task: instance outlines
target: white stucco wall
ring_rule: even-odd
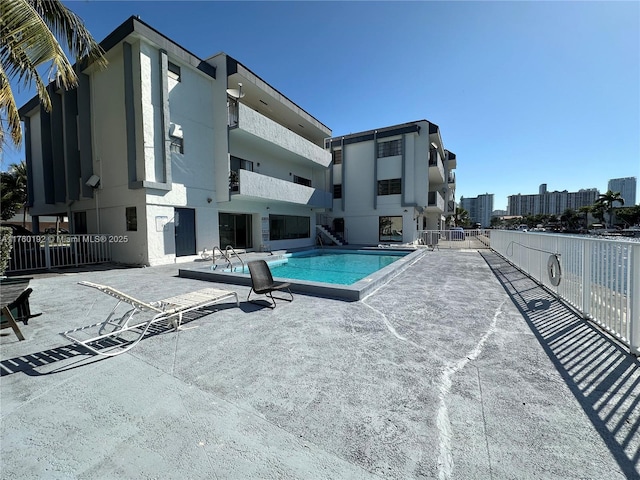
[[[330,206],[331,196],[329,192],[308,187],[291,182],[245,170],[239,172],[240,185],[239,194],[252,196],[267,201],[272,200],[292,203],[304,205],[311,207],[317,206],[322,208]]]
[[[228,132],[227,125],[228,121],[227,108],[227,76],[226,55],[220,54],[207,60],[206,62],[216,68],[216,80],[211,84],[212,102],[212,136],[213,146],[211,151],[211,155],[214,160],[214,180],[216,197],[213,198],[219,202],[229,202],[229,151]]]
[[[139,71],[135,75],[137,81],[139,78],[141,119],[142,123],[143,148],[137,150],[141,153],[143,166],[142,177],[139,173],[138,179],[156,182],[165,182],[159,166],[164,163],[162,144],[164,140],[164,132],[162,128],[161,119],[163,111],[161,88],[159,50],[144,42],[140,42],[136,46],[134,56],[139,66]]]
[[[167,191],[148,188],[144,190],[147,207],[146,219],[148,252],[148,262],[152,265],[188,260],[189,256],[175,258],[175,227],[173,222],[175,206],[195,209],[196,251],[200,252],[205,248],[210,250],[217,241],[218,231],[215,173],[215,149],[214,118],[218,115],[226,116],[226,110],[216,110],[214,103],[214,89],[215,80],[180,60],[169,56],[168,61],[180,67],[180,82],[169,77],[169,122],[180,126],[183,134],[184,154],[171,152],[171,189]],[[158,49],[143,42],[140,48],[141,79],[140,83],[145,165],[144,180],[163,183],[162,170],[164,159],[162,155],[162,145],[164,138],[161,121],[163,105],[161,99],[160,57]]]
[[[351,144],[345,146],[344,163],[343,194],[343,198],[345,206],[349,213],[357,215],[361,214],[364,215],[373,211],[373,196],[376,186],[373,164],[375,162],[374,141]],[[334,206],[340,203],[334,201]]]
[[[331,161],[331,156],[329,152],[298,135],[282,125],[268,118],[256,111],[245,105],[240,102],[239,109],[239,128],[251,134],[268,141],[315,163],[322,167],[327,167]]]
[[[100,209],[100,213],[101,233],[107,236],[111,241],[112,260],[128,264],[143,265],[148,264],[147,245],[147,229],[145,220],[146,212],[145,205],[141,202],[138,203],[106,207]],[[137,231],[128,231],[126,228],[126,207],[136,207],[137,219]]]
[[[418,219],[420,207],[426,206],[428,202],[428,158],[427,154],[429,147],[428,124],[420,121],[422,134],[404,134],[404,165],[400,155],[375,159],[374,141],[363,142],[345,145],[343,157],[344,169],[339,165],[333,167],[333,184],[343,184],[343,195],[345,210],[342,210],[343,200],[339,199],[333,201],[333,211],[328,215],[332,218],[344,218],[348,243],[358,244],[379,244],[379,216],[401,216],[403,220],[403,242],[412,242],[415,238],[416,230],[420,227]],[[403,178],[403,193],[399,195],[385,195],[376,197],[376,209],[373,205],[373,196],[377,189],[377,180]],[[384,142],[403,138],[402,136],[383,138]],[[374,161],[377,166],[377,177],[374,179]]]
[[[118,46],[108,52],[108,69],[92,71],[90,75],[91,89],[91,106],[93,153],[93,172],[101,178],[100,187],[97,191],[97,201],[100,212],[100,225],[96,226],[95,198],[83,200],[73,205],[73,211],[87,211],[88,226],[90,233],[99,233],[112,235],[120,240],[112,245],[112,257],[114,261],[135,264],[146,264],[148,259],[146,251],[145,200],[143,190],[130,190],[127,165],[127,136],[125,118],[124,83],[124,67],[122,47]],[[138,219],[138,230],[134,232],[127,232],[125,211],[126,207],[136,207]]]

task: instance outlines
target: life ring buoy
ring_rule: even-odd
[[[550,282],[553,286],[558,286],[561,281],[562,274],[559,260],[558,255],[552,254],[549,258],[547,264],[547,269],[548,275]]]

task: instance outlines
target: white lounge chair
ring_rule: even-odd
[[[235,303],[239,307],[239,300],[236,292],[211,288],[207,288],[192,292],[149,303],[134,298],[109,286],[83,281],[78,284],[96,289],[117,299],[117,303],[104,321],[90,325],[62,332],[62,336],[77,344],[85,347],[94,353],[107,356],[114,356],[125,352],[131,349],[143,338],[152,325],[163,322],[168,326],[172,324],[177,331],[180,327],[184,314],[229,299],[235,299]],[[77,333],[92,330],[97,331],[97,335],[82,339],[78,338]],[[122,303],[132,307],[120,316],[115,311]],[[147,312],[152,315],[143,320],[139,313]],[[125,338],[124,334],[130,334],[130,338]]]

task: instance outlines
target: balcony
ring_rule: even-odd
[[[440,213],[444,212],[445,206],[445,202],[443,197],[441,193],[436,191],[428,191],[428,197],[427,212],[440,212]]]
[[[451,186],[455,186],[456,181],[454,172],[449,172],[447,179],[447,183]]]
[[[299,205],[305,205],[314,208],[331,208],[332,204],[332,193],[320,189],[294,183],[290,181],[280,179],[241,169],[230,186],[232,194],[232,199],[241,198],[262,201],[273,201]],[[238,180],[236,185],[235,179]]]
[[[446,157],[448,162],[447,165],[449,170],[456,169],[457,167],[457,161],[455,153],[445,150]]]
[[[233,102],[229,106],[228,116],[229,120],[229,134],[230,142],[238,141],[261,151],[266,151],[276,157],[291,161],[313,166],[328,167],[331,162],[331,154],[326,150],[267,117],[241,103]]]
[[[431,149],[429,153],[429,184],[440,184],[445,182],[445,172],[443,163],[441,158],[439,154],[436,149]]]

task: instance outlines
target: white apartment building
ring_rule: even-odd
[[[39,215],[67,215],[72,233],[99,233],[113,236],[112,260],[125,263],[152,265],[196,258],[199,253],[214,246],[256,249],[293,248],[314,245],[316,237],[316,214],[332,207],[331,185],[328,171],[332,154],[324,148],[324,140],[332,135],[330,129],[295,104],[238,61],[223,53],[202,60],[135,17],[129,18],[101,43],[109,63],[104,70],[88,64],[79,67],[79,87],[65,92],[49,86],[53,107],[50,114],[41,109],[37,96],[19,110],[24,123],[30,213],[34,217],[33,228],[37,233]]]
[[[488,228],[491,224],[491,219],[493,211],[493,204],[494,194],[490,194],[486,194],[478,195],[477,197],[461,198],[460,201],[461,207],[469,212],[469,218],[472,223],[479,223],[482,228]]]
[[[636,187],[637,181],[636,177],[627,177],[623,178],[610,179],[608,182],[608,190],[615,192],[619,192],[624,201],[624,206],[634,206],[636,203]]]
[[[319,216],[321,223],[332,228],[349,244],[373,244],[395,242],[410,243],[418,239],[418,230],[436,230],[444,228],[446,217],[455,213],[455,181],[456,155],[444,148],[438,126],[426,120],[422,120],[331,138],[325,143],[333,161],[329,171],[330,183],[333,187],[333,204],[331,210]]]
[[[546,215],[560,215],[568,209],[576,210],[583,206],[592,206],[599,196],[599,192],[596,188],[586,189],[580,189],[578,192],[558,191],[547,192],[546,184],[542,184],[539,189],[540,194],[516,195],[512,195],[508,197],[508,203],[507,214],[510,216],[519,216],[545,214]]]

